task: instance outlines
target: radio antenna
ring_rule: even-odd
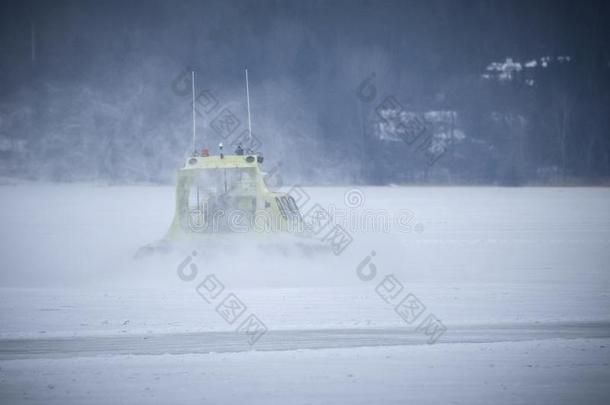
[[[192,108],[193,134],[192,143],[193,155],[196,155],[196,124],[195,103],[195,75],[193,70],[192,73]]]
[[[247,68],[245,69],[246,87],[247,103],[248,123],[249,139],[249,143],[251,143],[252,137],[251,125],[250,104],[249,91],[248,72]]]

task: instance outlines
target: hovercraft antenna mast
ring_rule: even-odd
[[[193,129],[192,127],[193,133],[192,144],[193,156],[197,155],[196,146],[196,124],[195,103],[195,75],[193,70],[192,73],[192,113]]]
[[[248,77],[248,72],[247,68],[245,68],[246,88],[247,103],[248,123],[248,130],[249,135],[248,140],[250,145],[252,142],[251,119],[250,110],[249,86]]]
[[[191,71],[192,85],[192,107],[193,135],[192,144],[193,156],[197,156],[196,145],[196,126],[195,103],[195,76],[194,71]],[[197,205],[197,209],[200,209],[200,200],[199,187],[199,183],[197,183],[196,190]]]

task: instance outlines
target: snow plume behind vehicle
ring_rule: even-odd
[[[273,249],[265,233],[260,240],[248,238],[248,233],[220,238],[210,246],[185,247],[184,251],[139,261],[132,260],[135,249],[166,232],[174,207],[174,195],[171,186],[115,186],[22,184],[0,187],[1,224],[7,236],[0,247],[1,268],[0,281],[3,286],[33,287],[96,286],[103,282],[116,287],[136,285],[163,287],[180,284],[175,268],[195,247],[201,268],[214,271],[231,287],[288,287],[362,284],[355,274],[356,266],[374,249],[377,268],[396,275],[403,283],[414,282],[456,281],[465,282],[585,282],[607,278],[603,237],[609,220],[605,208],[606,189],[531,189],[366,187],[360,189],[365,197],[359,210],[386,210],[397,218],[402,210],[413,213],[410,232],[396,226],[388,233],[368,229],[352,230],[337,214],[339,207],[349,213],[344,200],[346,196],[357,202],[346,188],[305,188],[311,197],[311,208],[317,203],[351,234],[354,240],[347,250],[338,256],[333,254],[308,258],[299,254],[292,256]],[[548,231],[527,231],[534,223]],[[583,206],[577,213],[572,206]]]
[[[149,241],[152,235],[163,235],[170,221],[174,203],[173,188],[162,186],[99,186],[87,184],[58,185],[50,184],[23,184],[1,187],[3,212],[2,225],[11,238],[4,241],[2,248],[2,267],[7,270],[0,275],[2,284],[20,287],[45,287],[94,286],[104,283],[118,287],[135,285],[161,287],[176,284],[176,265],[194,249],[198,250],[202,268],[219,271],[228,284],[240,287],[336,285],[357,283],[353,270],[361,258],[338,257],[333,254],[308,258],[297,250],[291,251],[296,239],[291,235],[263,234],[253,238],[248,233],[219,235],[204,246],[185,246],[183,250],[139,261],[132,260],[137,247]],[[327,197],[318,197],[331,190],[337,207],[343,206],[343,190],[325,189],[323,193],[314,192],[316,200],[328,208],[333,208]],[[354,245],[368,245],[379,239],[370,228],[370,235],[356,241]]]

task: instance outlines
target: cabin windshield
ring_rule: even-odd
[[[243,196],[256,196],[256,173],[254,169],[248,168],[224,168],[222,169],[212,169],[200,170],[197,176],[193,181],[192,186],[199,189],[200,193],[212,195]]]
[[[256,209],[256,171],[252,168],[224,168],[220,169],[208,169],[199,171],[188,187],[188,212],[200,212],[206,220],[210,218],[216,213],[223,211],[227,213],[233,210],[240,210],[245,213],[253,214]]]

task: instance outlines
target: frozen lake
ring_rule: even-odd
[[[0,400],[11,403],[39,400],[48,403],[167,402],[178,395],[182,402],[213,403],[404,403],[408,401],[470,403],[574,403],[604,403],[610,401],[610,190],[606,188],[383,187],[343,188],[305,188],[311,205],[318,203],[349,231],[353,240],[340,255],[299,256],[258,249],[258,241],[227,239],[214,246],[197,246],[197,276],[191,282],[178,278],[177,269],[192,249],[136,260],[132,257],[138,247],[162,238],[172,219],[174,200],[172,187],[20,184],[0,186],[0,292]],[[204,301],[197,287],[211,275],[246,306],[242,317],[232,322],[224,320],[217,303]],[[252,346],[236,329],[252,313],[268,328]],[[422,321],[433,315],[446,329],[432,345]],[[409,295],[419,304],[417,313],[396,312],[396,304]],[[377,272],[366,282],[361,271],[373,263]],[[393,298],[386,288],[391,280],[402,287]],[[345,195],[359,195],[357,205]],[[364,225],[353,218],[370,218]]]

